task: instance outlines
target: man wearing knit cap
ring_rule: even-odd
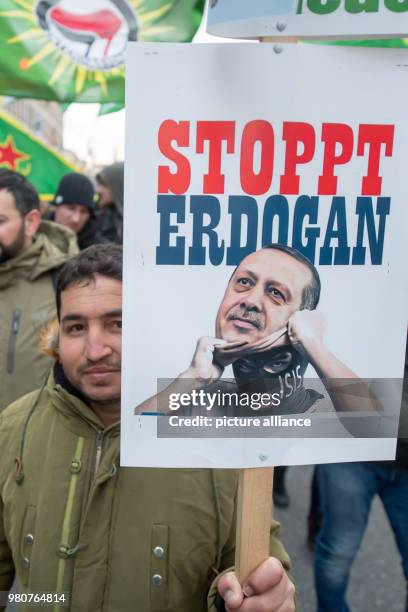
[[[98,222],[99,234],[101,242],[113,242],[117,244],[122,244],[123,238],[123,204],[124,182],[124,166],[123,162],[117,162],[102,169],[100,173],[96,176],[97,184],[97,191],[100,197],[99,201]]]
[[[94,188],[91,181],[84,175],[77,173],[71,173],[64,176],[60,182],[53,202],[54,210],[46,215],[47,218],[67,227],[76,233],[78,245],[81,250],[101,241],[97,237],[98,226],[95,211],[94,192]]]

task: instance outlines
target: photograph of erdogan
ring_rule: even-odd
[[[337,411],[365,410],[373,408],[366,385],[326,346],[324,339],[326,324],[324,316],[318,309],[321,287],[320,277],[314,265],[298,251],[286,245],[271,244],[246,256],[235,269],[229,279],[216,316],[214,337],[206,336],[198,338],[191,362],[163,392],[168,398],[171,393],[189,393],[210,387],[213,391],[227,366],[232,364],[235,392],[279,394],[281,399],[278,407],[271,405],[261,410],[265,414],[297,414],[312,410],[317,401],[324,397],[317,390],[305,389],[303,382],[305,372],[309,362],[316,371]],[[154,396],[135,409],[136,414],[146,411],[157,411],[159,396]],[[349,385],[359,388],[357,402],[354,394],[337,392],[342,384]],[[163,400],[158,404],[163,410]]]

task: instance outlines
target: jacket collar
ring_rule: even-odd
[[[43,274],[61,266],[71,256],[75,255],[78,251],[75,233],[68,229],[55,223],[48,221],[42,221],[36,234],[33,243],[30,248],[16,256],[0,264],[0,288],[6,288],[20,278],[24,278],[33,281]]]
[[[52,397],[60,401],[54,401],[55,408],[63,413],[71,420],[74,415],[78,417],[93,429],[98,431],[105,430],[105,426],[100,420],[89,405],[84,396],[70,382],[66,376],[62,366],[59,362],[56,362],[48,380],[48,389]],[[115,425],[110,427],[106,430],[119,432],[120,428],[120,422]]]

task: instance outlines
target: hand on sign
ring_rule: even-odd
[[[293,345],[302,344],[307,351],[310,344],[322,343],[324,333],[326,326],[326,322],[322,312],[315,310],[302,310],[300,311],[296,311],[290,318],[288,322],[288,335],[290,340]]]
[[[271,557],[265,561],[246,579],[242,589],[234,572],[229,572],[219,579],[218,590],[225,603],[226,611],[231,612],[295,612],[295,587],[285,572],[282,565],[278,559]]]
[[[234,349],[235,345],[240,345],[243,343],[228,343],[224,340],[206,336],[199,338],[190,366],[181,376],[181,378],[188,378],[196,380],[203,384],[207,385],[217,380],[222,374],[225,364],[214,361],[214,352],[216,347],[224,346],[230,344]]]

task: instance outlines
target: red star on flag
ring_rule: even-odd
[[[23,153],[19,152],[14,143],[13,139],[11,135],[6,138],[6,142],[0,143],[0,165],[7,164],[13,171],[17,170],[18,165],[19,161],[23,159],[27,159],[28,156]]]

